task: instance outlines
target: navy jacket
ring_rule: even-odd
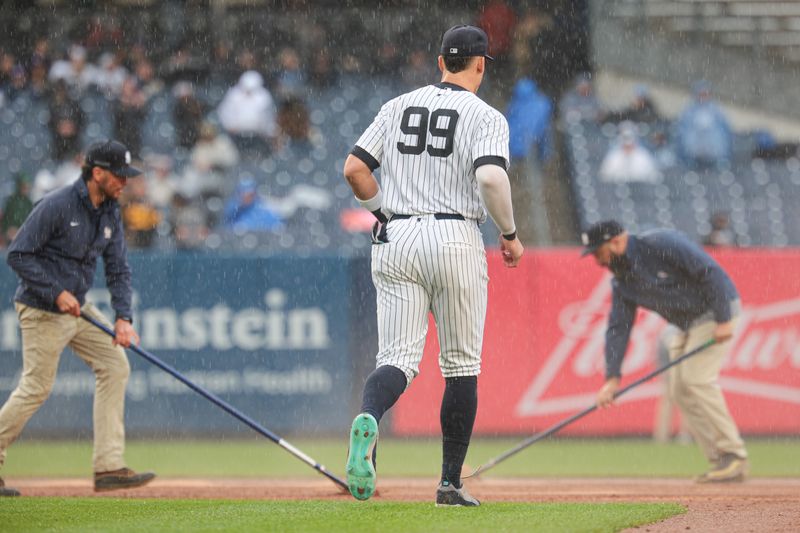
[[[118,316],[131,317],[131,271],[126,258],[127,253],[119,207],[115,200],[107,200],[96,208],[92,205],[86,183],[78,178],[75,183],[50,193],[37,203],[8,248],[7,262],[21,279],[14,300],[33,307],[53,312],[59,312],[54,300],[64,290],[70,291],[83,306],[86,294],[92,285],[98,257],[103,256],[107,286],[111,294],[112,306]]]
[[[624,258],[625,266],[617,272],[612,280],[612,307],[606,333],[605,359],[607,377],[620,376],[620,371],[638,306],[652,310],[683,330],[687,330],[693,322],[706,313],[717,322],[726,322],[732,318],[733,311],[731,305],[739,296],[733,283],[717,262],[698,245],[677,231],[661,229],[651,231],[639,236],[630,235]]]

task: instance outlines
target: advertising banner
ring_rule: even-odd
[[[483,370],[479,380],[479,409],[475,427],[476,434],[534,434],[594,403],[596,393],[604,381],[604,337],[611,296],[610,274],[596,265],[591,257],[581,260],[577,249],[527,251],[519,269],[505,269],[498,254],[489,256],[489,299],[483,354]],[[728,250],[713,252],[739,289],[744,309],[730,355],[724,364],[720,381],[730,409],[743,434],[800,434],[800,278],[797,274],[800,257],[799,250]],[[428,338],[420,374],[393,410],[393,430],[400,435],[439,435],[439,407],[444,383],[437,367],[438,346],[433,333]],[[656,403],[665,389],[661,378],[656,378],[621,397],[615,408],[594,412],[563,430],[560,434],[581,435],[648,434],[654,429]],[[657,368],[657,340],[666,323],[657,315],[640,309],[623,367],[623,386]]]
[[[350,421],[349,403],[353,374],[351,367],[351,260],[333,257],[311,258],[224,257],[198,254],[132,254],[134,297],[134,323],[143,347],[201,386],[219,396],[274,431],[329,432],[346,428]],[[234,432],[242,424],[172,377],[130,351],[131,373],[126,398],[126,426],[129,431],[162,434]],[[94,375],[70,350],[65,350],[51,397],[29,423],[25,434],[91,431]],[[18,323],[12,301],[17,279],[3,261],[0,292],[0,401],[4,401],[16,385],[22,365]],[[100,264],[90,299],[109,317],[114,317]]]

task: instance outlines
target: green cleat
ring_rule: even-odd
[[[367,500],[374,494],[376,483],[376,474],[372,459],[372,452],[378,436],[378,423],[372,415],[366,413],[362,413],[356,416],[351,426],[349,449],[346,467],[347,483],[351,493],[357,500]]]

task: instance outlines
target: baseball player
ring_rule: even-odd
[[[417,376],[426,337],[429,311],[434,315],[440,344],[439,365],[446,382],[440,417],[443,440],[442,473],[436,496],[436,505],[476,506],[480,503],[463,488],[460,477],[477,409],[477,377],[480,372],[482,339],[487,300],[487,265],[479,225],[486,220],[485,205],[502,234],[500,244],[505,265],[516,268],[524,249],[517,237],[508,178],[508,125],[503,115],[476,96],[487,66],[487,36],[480,28],[462,25],[450,28],[443,36],[438,64],[442,74],[441,82],[406,93],[386,103],[356,144],[345,163],[344,174],[359,203],[379,219],[373,231],[372,276],[376,287],[379,346],[375,368],[364,385],[362,407],[352,424],[346,469],[349,488],[355,499],[366,500],[374,493],[376,480],[374,448],[381,418]],[[382,189],[372,173],[381,165]]]
[[[597,394],[597,403],[601,408],[611,405],[620,382],[621,368],[638,307],[644,307],[658,313],[680,330],[670,340],[670,359],[674,360],[712,339],[717,342],[697,355],[670,369],[670,393],[689,425],[690,430],[711,464],[711,468],[695,480],[702,483],[742,481],[747,473],[747,452],[736,425],[729,412],[718,382],[721,366],[732,345],[731,340],[741,309],[739,295],[732,281],[719,264],[699,246],[677,231],[662,229],[654,230],[638,235],[630,235],[617,221],[609,220],[592,225],[583,235],[584,255],[593,254],[598,265],[608,268],[612,273],[612,306],[606,333],[605,357],[606,361],[606,382]]]
[[[4,461],[7,449],[22,431],[28,420],[48,397],[53,386],[61,353],[67,345],[90,366],[96,377],[94,405],[94,491],[102,491],[138,487],[150,482],[156,475],[149,472],[137,473],[126,467],[124,459],[124,396],[130,369],[123,347],[139,341],[131,319],[131,277],[119,208],[117,201],[128,179],[139,175],[141,171],[131,166],[131,153],[121,143],[111,140],[93,144],[87,151],[80,180],[45,196],[35,207],[18,232],[8,251],[7,262],[21,280],[14,299],[22,334],[23,354],[23,372],[17,387],[0,410],[0,466]],[[81,311],[112,328],[105,318],[85,297],[93,282],[97,260],[102,257],[106,278],[116,316],[114,342],[104,333],[80,317]],[[4,486],[0,478],[0,496],[18,496],[17,490]]]

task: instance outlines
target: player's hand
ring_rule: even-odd
[[[56,305],[61,312],[72,315],[76,317],[80,317],[80,304],[73,294],[66,290],[64,290],[56,297]]]
[[[139,344],[139,336],[135,331],[131,323],[125,320],[119,319],[115,323],[115,336],[111,342],[115,345],[120,345],[127,348],[132,344],[137,345]]]
[[[512,268],[516,268],[524,252],[524,249],[518,237],[512,240],[506,240],[501,234],[500,239],[500,247],[504,263],[506,267]]]
[[[716,326],[713,333],[714,339],[717,343],[722,343],[732,338],[734,330],[732,321],[726,321],[728,322],[718,323]]]
[[[601,408],[606,408],[614,404],[614,395],[619,388],[620,378],[616,377],[613,377],[608,379],[601,388],[597,395],[597,405]]]
[[[373,226],[371,233],[371,238],[372,244],[384,244],[389,242],[387,234],[387,222],[376,221]]]

